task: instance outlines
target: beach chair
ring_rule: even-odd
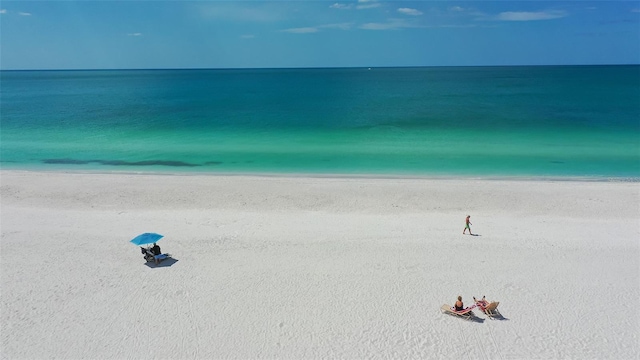
[[[499,316],[500,314],[497,309],[499,302],[491,302],[488,306],[484,308],[484,310],[485,314],[491,318],[494,318],[495,316]]]
[[[490,302],[485,299],[485,295],[481,300],[477,300],[475,297],[473,298],[475,303],[488,317],[493,319],[495,316],[499,316],[500,314],[497,309],[499,302]]]
[[[141,247],[141,251],[144,257],[147,262],[155,262],[156,264],[165,259],[170,257],[172,256],[168,253],[161,254],[155,255],[151,250],[147,248]]]
[[[455,308],[447,304],[443,304],[441,307],[441,312],[446,314],[455,316],[463,318],[469,321],[472,317],[476,316],[475,315],[472,310],[478,306],[475,304],[462,310],[458,311],[455,310]]]

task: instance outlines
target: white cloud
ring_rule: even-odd
[[[454,6],[449,9],[451,11],[457,12],[461,12],[465,11],[465,9],[459,6]]]
[[[631,12],[638,13],[640,13],[640,8],[634,8],[636,9],[632,9]]]
[[[352,4],[348,4],[334,3],[334,4],[330,6],[330,8],[339,9],[350,9],[352,8]]]
[[[33,14],[26,12],[19,12],[18,14],[22,16],[30,16]]]
[[[300,34],[309,33],[315,33],[319,31],[320,30],[316,27],[302,27],[300,28],[293,28],[282,30],[281,31],[283,32]]]
[[[423,26],[416,25],[407,21],[403,19],[390,19],[386,22],[382,23],[367,23],[363,24],[358,28],[366,30],[393,30],[403,28],[417,28]]]
[[[319,26],[319,28],[335,29],[342,30],[348,30],[352,27],[352,23],[335,23],[333,24],[328,24]]]
[[[416,16],[424,14],[422,12],[416,9],[406,8],[398,8],[397,11],[403,14],[408,15]]]
[[[368,30],[387,30],[395,28],[397,28],[388,23],[366,23],[362,24],[359,28],[361,29]]]
[[[439,28],[473,28],[478,26],[475,24],[452,24],[450,25],[444,25],[430,26],[428,27]],[[489,26],[484,26],[487,27]]]
[[[0,9],[0,14],[5,14],[6,13],[6,9]]]
[[[565,12],[561,11],[549,11],[547,12],[543,11],[541,12],[502,12],[497,16],[497,20],[506,21],[528,21],[547,20],[561,18],[567,16]]]
[[[357,9],[368,9],[380,7],[382,5],[379,3],[375,1],[377,0],[358,0],[358,4],[356,6]]]
[[[136,33],[128,33],[127,36],[133,36],[135,37],[142,36],[142,33],[138,33],[140,32]]]
[[[366,9],[376,8],[381,6],[381,3],[377,2],[377,0],[358,0],[356,5],[355,3],[355,7],[355,8],[359,10]],[[335,3],[331,5],[330,4],[329,8],[340,9],[344,10],[348,9],[352,9],[354,8],[354,4],[352,3],[347,4],[343,3]]]
[[[311,27],[292,28],[290,29],[280,30],[283,32],[302,34],[307,33],[314,33],[318,32],[322,29],[348,30],[352,27],[353,23],[333,23],[331,24],[327,24]]]

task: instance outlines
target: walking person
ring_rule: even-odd
[[[470,236],[471,235],[474,235],[471,232],[470,225],[472,225],[472,223],[470,221],[470,215],[467,215],[465,222],[465,227],[463,231],[463,233],[464,235],[466,231],[468,228]]]

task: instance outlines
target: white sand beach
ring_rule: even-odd
[[[640,298],[640,185],[636,182],[517,180],[437,179],[118,174],[0,171],[1,359],[219,359],[362,359],[369,358],[416,359],[639,359],[640,316],[634,307]],[[452,304],[459,294],[469,306],[473,296],[500,301],[501,319],[492,320],[477,310],[475,322],[440,313],[441,304]],[[158,244],[174,257],[157,267],[146,265],[139,248],[128,241],[144,231],[166,235]],[[470,214],[474,236],[462,235],[465,216]]]

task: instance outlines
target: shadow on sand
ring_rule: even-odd
[[[466,321],[468,321],[478,323],[482,323],[486,320],[483,318],[481,318],[475,315],[472,311],[470,316],[458,315],[454,313],[448,312],[443,312],[443,314]]]
[[[509,319],[504,317],[501,313],[497,312],[492,316],[488,317],[489,319],[494,320],[508,321]]]
[[[157,264],[154,262],[146,262],[145,265],[150,268],[156,268],[169,267],[176,263],[179,260],[172,257],[163,260]]]
[[[468,319],[466,320],[468,321],[478,323],[482,323],[486,320],[483,318],[481,318],[477,316],[474,314]]]

